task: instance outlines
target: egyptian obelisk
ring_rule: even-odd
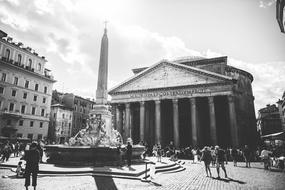
[[[107,30],[106,25],[104,29],[104,34],[101,41],[100,61],[99,64],[98,77],[96,95],[96,104],[103,105],[107,104],[107,88],[108,70],[108,43]]]
[[[107,104],[107,89],[108,69],[108,41],[106,24],[105,23],[104,33],[101,42],[100,59],[99,64],[98,77],[96,95],[96,103],[94,107],[90,112],[90,114],[94,116],[99,117],[103,120],[104,120],[106,133],[111,136],[111,113],[108,108],[110,107]]]

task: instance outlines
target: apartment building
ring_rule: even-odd
[[[13,39],[4,32],[0,30],[0,136],[4,136],[12,138],[18,137],[34,139],[33,140],[46,138],[48,133],[50,108],[52,95],[52,88],[54,83],[56,82],[50,72],[45,66],[47,61],[44,56],[39,56],[31,47],[26,47],[20,42],[13,42]]]

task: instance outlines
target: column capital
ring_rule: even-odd
[[[125,103],[126,108],[130,108],[130,103]]]
[[[161,102],[161,100],[155,100],[155,104],[160,104]]]
[[[208,102],[209,104],[213,104],[214,102],[214,97],[213,96],[209,96],[208,98]]]
[[[196,105],[196,98],[192,97],[191,99],[190,97],[190,101],[191,105]]]
[[[140,102],[140,106],[144,106],[145,105],[145,101],[140,101],[139,104]]]
[[[234,96],[232,95],[228,95],[227,98],[229,102],[233,102],[234,100]]]
[[[172,99],[172,101],[175,105],[176,104],[178,103],[178,99]]]

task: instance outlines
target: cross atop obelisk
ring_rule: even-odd
[[[107,30],[106,25],[107,27],[107,21],[105,21],[104,24],[105,25],[104,32],[101,42],[100,60],[99,64],[98,77],[97,87],[96,94],[96,104],[102,105],[107,104],[107,87],[108,69],[108,43]]]

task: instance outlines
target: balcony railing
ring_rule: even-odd
[[[20,112],[19,111],[19,110],[14,111],[16,112],[12,111],[8,111],[7,109],[2,110],[4,111],[0,111],[0,115],[2,115],[2,117],[7,117],[18,118],[16,119],[22,118],[22,116]]]
[[[14,61],[11,59],[5,58],[7,57],[2,57],[1,60],[9,64],[11,64],[23,69],[25,69],[32,72],[35,72],[35,69],[30,67],[31,66],[24,66],[24,64],[22,64],[16,61]],[[53,76],[47,73],[43,73],[45,74],[43,76],[50,79],[53,79]]]

